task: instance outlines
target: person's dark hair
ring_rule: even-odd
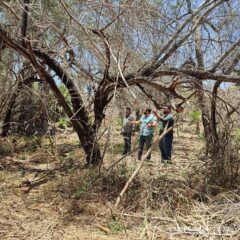
[[[179,104],[176,108],[176,112],[180,113],[184,111],[184,107],[183,107],[180,105]]]
[[[171,110],[172,107],[169,105],[167,105],[164,107]]]
[[[130,110],[131,112],[131,108],[130,107],[126,107],[126,110]]]
[[[152,109],[151,111],[151,108],[146,108],[146,111],[149,113],[151,113]]]

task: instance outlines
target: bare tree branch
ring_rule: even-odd
[[[26,37],[27,31],[28,20],[29,8],[29,0],[24,0],[24,9],[22,14],[22,18],[21,33],[23,40],[22,39],[23,45],[25,40],[23,39]]]
[[[239,46],[240,46],[240,39],[234,43],[219,59],[213,66],[210,71],[213,72],[215,72],[217,69],[223,62],[233,51],[234,50]]]

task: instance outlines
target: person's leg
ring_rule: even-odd
[[[147,150],[151,147],[152,143],[153,134],[152,136],[152,134],[148,136],[146,136],[146,148]],[[147,158],[149,161],[151,157],[151,151],[149,155]]]
[[[127,136],[127,153],[130,153],[131,151],[131,138],[132,134],[130,133],[128,133]]]
[[[138,156],[138,160],[141,160],[141,157],[143,152],[145,140],[145,136],[140,135],[139,138],[139,145]]]
[[[124,148],[123,155],[126,154],[127,154],[128,146],[128,140],[127,133],[123,133],[124,144]]]
[[[162,161],[165,160],[166,160],[165,147],[165,137],[162,137],[164,138],[160,140],[159,143],[159,147],[161,154]]]
[[[166,160],[170,162],[171,160],[171,154],[172,148],[173,136],[166,136],[165,139],[166,139],[165,142],[165,150]]]

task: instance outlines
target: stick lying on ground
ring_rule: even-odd
[[[131,183],[136,175],[137,175],[142,166],[144,162],[150,154],[151,151],[153,147],[157,145],[160,140],[169,132],[174,128],[172,127],[170,127],[161,134],[158,139],[154,142],[153,143],[146,153],[143,157],[139,164],[127,182],[117,198],[116,203],[115,201],[114,209],[116,210],[120,202],[128,188]]]

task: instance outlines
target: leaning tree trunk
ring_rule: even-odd
[[[97,164],[100,162],[101,158],[101,153],[99,145],[97,139],[96,132],[91,128],[87,129],[83,130],[85,131],[80,131],[78,130],[76,131],[78,135],[83,148],[86,155],[86,160],[87,164]]]
[[[68,89],[71,97],[73,112],[66,102],[51,76],[44,72],[43,73],[44,69],[41,69],[44,79],[46,79],[50,87],[58,101],[58,103],[62,106],[72,123],[73,127],[77,134],[84,151],[86,155],[86,164],[98,164],[101,159],[101,153],[99,145],[97,139],[97,132],[92,126],[87,112],[82,102],[81,97],[78,92],[72,80],[65,75],[62,76],[63,82]]]
[[[214,147],[214,149],[212,149],[212,154],[216,153],[215,152],[215,150],[218,150],[219,146],[219,138],[217,128],[216,112],[217,104],[217,94],[218,88],[219,88],[221,84],[220,82],[216,82],[214,85],[212,92],[211,107],[211,121],[212,139],[212,143]]]
[[[198,78],[195,85],[197,92],[197,96],[199,105],[202,112],[202,123],[204,128],[204,132],[206,143],[206,150],[205,154],[207,155],[212,152],[213,149],[214,151],[215,146],[214,142],[212,125],[210,112],[209,110],[208,101],[204,93],[204,88],[203,81],[199,79]],[[196,55],[198,71],[204,69],[204,61],[202,49],[202,36],[201,29],[199,26],[196,30],[194,37],[195,39],[195,53]],[[192,21],[195,22],[195,19]]]
[[[206,143],[206,148],[205,155],[207,155],[210,153],[213,146],[212,137],[212,129],[211,124],[210,115],[206,99],[206,97],[204,94],[203,85],[202,81],[199,85],[200,85],[199,89],[197,89],[197,96],[199,105],[202,112],[202,122],[204,130],[204,134]]]
[[[43,52],[37,51],[33,51],[39,58],[43,59],[50,69],[54,71],[61,80],[68,90],[71,97],[72,109],[69,107],[57,86],[53,78],[48,74],[44,68],[35,61],[32,62],[39,75],[47,82],[54,94],[59,103],[63,108],[72,123],[73,127],[77,134],[86,155],[86,160],[87,164],[98,164],[101,159],[101,153],[99,145],[97,139],[97,135],[98,129],[91,125],[89,117],[88,112],[84,106],[82,98],[77,89],[73,81],[58,63],[48,55]],[[100,116],[100,123],[104,116],[102,112],[104,108],[100,108],[99,111],[98,116]]]

